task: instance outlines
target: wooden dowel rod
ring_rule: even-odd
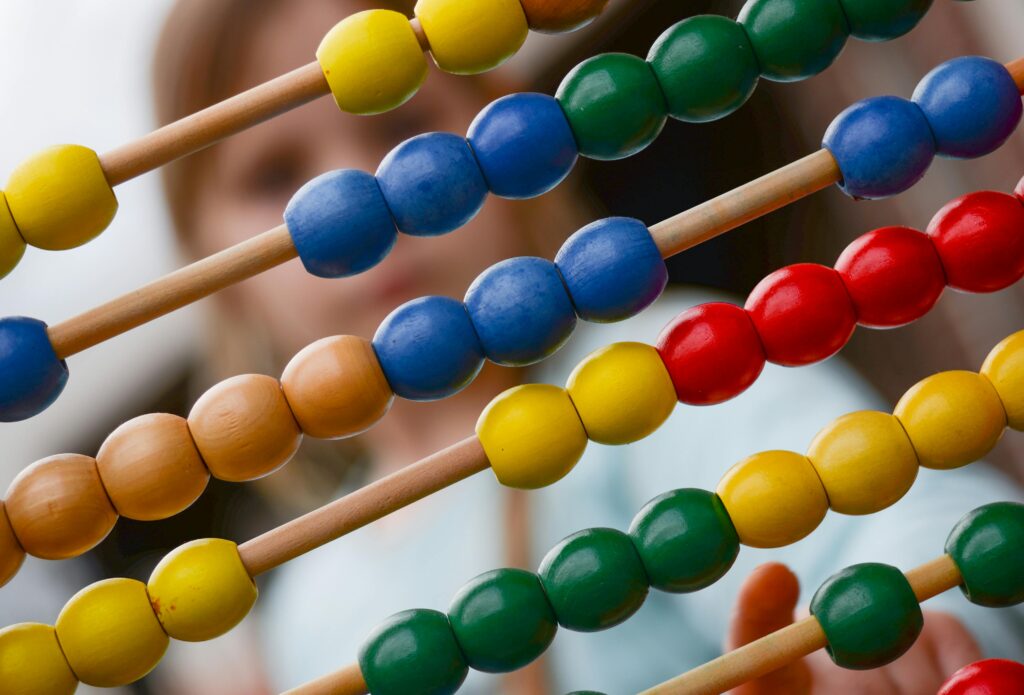
[[[1024,95],[1024,57],[1021,57],[1005,65],[1018,86],[1019,91]]]
[[[282,695],[367,695],[368,687],[357,664],[351,664],[343,669],[290,690]]]
[[[950,555],[944,555],[925,564],[906,572],[907,578],[912,587],[919,602],[923,602],[961,584],[962,578],[959,570]]]

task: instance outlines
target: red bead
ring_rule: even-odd
[[[992,292],[1008,287],[1024,276],[1024,203],[1016,197],[999,192],[983,191],[966,195],[952,201],[940,210],[928,226],[928,233],[932,238],[945,269],[947,281],[951,287],[970,292]]]
[[[765,356],[759,338],[747,312],[741,307],[726,303],[707,303],[684,311],[664,329],[658,340],[657,348],[669,372],[680,402],[695,405],[710,405],[731,399],[745,390],[757,379],[765,364]]]
[[[900,326],[912,322],[927,313],[935,304],[945,287],[945,275],[941,261],[930,238],[917,230],[904,227],[885,227],[864,234],[849,245],[841,255],[835,266],[843,280],[855,307],[858,322],[862,325],[879,328]]]
[[[849,339],[855,327],[856,317],[851,299],[838,272],[825,266],[804,263],[788,266],[769,275],[757,285],[747,300],[746,307],[758,332],[768,360],[786,366],[798,366],[820,361],[838,352]]]
[[[968,665],[956,672],[942,687],[937,695],[1024,695],[1024,665],[1004,659],[988,659]]]

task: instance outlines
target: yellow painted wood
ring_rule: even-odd
[[[6,195],[0,190],[0,278],[6,277],[20,261],[26,249],[26,244],[19,231],[6,201]]]
[[[497,67],[516,53],[525,41],[529,29],[524,11],[518,0],[418,0],[415,13],[429,42],[431,52],[438,67],[447,72],[466,75],[482,73]]]
[[[78,681],[68,664],[52,626],[35,623],[20,623],[0,630],[0,693],[24,695],[70,695],[76,691]]]
[[[1009,426],[1015,430],[1024,431],[1024,331],[1020,331],[1001,341],[989,354],[981,370],[982,374],[991,382],[1000,398],[1006,412]]]

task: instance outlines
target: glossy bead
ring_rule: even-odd
[[[828,509],[828,501],[825,490],[810,461],[804,456],[788,451],[767,451],[748,457],[730,469],[720,481],[717,490],[742,543],[748,546],[762,548],[780,547],[794,543],[811,533],[822,521]]]
[[[876,668],[892,662],[908,650],[916,640],[923,627],[923,617],[920,606],[906,577],[896,567],[875,563],[865,563],[849,567],[834,575],[818,589],[811,601],[810,611],[819,621],[828,641],[826,649],[834,662],[843,668],[860,670]]]
[[[516,93],[496,100],[479,113],[469,129],[467,137],[491,192],[504,198],[521,199],[536,197],[553,189],[567,177],[576,163],[578,152],[574,137],[567,118],[556,100],[550,96],[534,93]]]
[[[1008,287],[1024,277],[1024,206],[1015,196],[991,191],[982,191],[965,195],[950,202],[941,209],[931,221],[927,230],[939,254],[950,286],[969,292],[993,292]]]
[[[891,414],[872,411],[861,411],[842,416],[820,431],[810,445],[807,454],[825,489],[831,509],[840,513],[858,515],[875,513],[890,506],[903,497],[912,486],[918,473],[917,456],[909,438],[898,420]]]
[[[8,518],[4,502],[0,499],[0,587],[4,586],[18,571],[23,563],[25,556],[25,552],[15,535]]]
[[[427,62],[418,39],[408,19],[401,13],[387,10],[378,9],[354,13],[337,24],[326,35],[315,53],[338,107],[343,111],[361,115],[373,115],[391,110],[405,103],[417,92],[427,75]]]
[[[455,394],[471,383],[482,367],[484,354],[471,320],[463,303],[447,297],[427,296],[410,301],[394,310],[379,326],[372,343],[384,373],[395,394],[409,400],[426,401],[441,399]]]
[[[506,486],[524,489],[537,489],[553,484],[568,474],[580,459],[587,445],[587,435],[567,391],[559,387],[545,384],[529,384],[508,389],[490,402],[478,419],[476,431],[492,469],[499,482]]]
[[[665,124],[667,116],[665,97],[650,64],[635,56],[621,53],[606,53],[591,58],[581,63],[566,76],[559,87],[556,95],[569,121],[581,154],[593,159],[604,160],[615,160],[629,157],[643,150],[657,138]]]
[[[847,108],[834,119],[826,131],[822,146],[831,152],[841,171],[842,179],[838,185],[848,195],[857,199],[878,199],[893,196],[910,188],[923,177],[935,155],[935,143],[927,120],[919,107],[912,102],[893,96],[882,96],[862,100]]]
[[[834,61],[841,51],[849,34],[849,29],[839,0],[748,0],[739,13],[738,20],[746,30],[761,68],[761,74],[768,79],[785,82],[802,80],[822,72]]]
[[[562,33],[574,31],[591,22],[602,13],[609,0],[520,0],[532,30],[544,33]]]
[[[0,629],[0,692],[22,695],[73,695],[79,682],[68,664],[52,626],[35,623],[21,623]]]
[[[277,379],[268,376],[251,374],[233,377],[221,382],[210,389],[197,400],[188,416],[189,428],[198,449],[209,470],[215,478],[232,482],[251,481],[268,475],[287,463],[301,444],[302,434],[293,416]]]
[[[560,625],[575,631],[590,632],[606,629],[622,623],[637,611],[645,600],[649,586],[642,562],[629,536],[617,530],[606,528],[593,528],[578,532],[564,539],[544,557],[539,570],[541,581]]]
[[[6,187],[6,194],[8,206],[23,239],[30,245],[49,250],[62,250],[77,247],[95,238],[110,224],[116,213],[118,204],[112,188],[107,181],[97,154],[93,150],[77,145],[60,145],[43,150],[22,163],[11,174]]]
[[[4,277],[12,271],[20,261],[26,249],[26,244],[19,232],[7,204],[5,194],[0,190],[0,278]]]
[[[656,349],[646,344],[633,342],[622,342],[609,345],[590,354],[572,372],[567,383],[567,389],[589,438],[598,443],[613,445],[627,444],[645,438],[659,428],[671,414],[676,404],[676,395],[670,376]]]
[[[116,522],[118,516],[105,493],[94,458],[73,454],[62,454],[40,460],[21,471],[8,488],[5,505],[8,518],[21,547],[32,556],[53,560],[75,557],[93,548],[107,536]]]
[[[866,41],[886,41],[902,36],[914,28],[927,12],[932,4],[932,0],[840,0],[844,13],[849,25],[851,36]]]
[[[305,434],[320,439],[337,439],[354,436],[368,430],[387,413],[394,399],[393,394],[370,342],[364,338],[352,336],[335,336],[319,340],[307,346],[293,357],[284,370],[281,379],[282,389],[298,425]]]
[[[501,673],[517,670],[539,657],[551,643],[557,630],[557,620],[538,577],[534,573],[516,569],[500,569],[485,573],[471,580],[461,588],[454,598],[448,612],[453,631],[469,666],[482,672]]]
[[[116,687],[126,685],[142,678],[158,664],[167,648],[169,641],[151,607],[145,584],[135,580],[116,578],[97,582],[81,590],[71,598],[61,611],[56,622],[57,636],[71,669],[83,683],[100,687]]]
[[[1024,691],[1024,664],[1002,659],[986,659],[963,667],[956,672],[945,683],[937,695],[1018,695]]]
[[[1024,431],[1024,331],[1020,331],[1001,341],[988,355],[980,371],[994,387],[1006,411],[1009,427],[1019,431]]]
[[[851,299],[838,272],[817,264],[803,263],[785,267],[772,273],[762,280],[750,294],[745,306],[761,340],[768,360],[786,366],[800,366],[820,361],[837,353],[851,337],[856,325],[856,317]]]
[[[153,610],[167,634],[175,639],[192,642],[209,640],[226,633],[238,624],[249,612],[257,598],[257,588],[243,564],[235,543],[219,539],[200,539],[180,546],[163,558],[153,571],[147,586]]]
[[[415,13],[429,42],[432,55],[439,68],[450,73],[468,75],[486,72],[502,64],[517,52],[524,42],[528,33],[527,18],[518,0],[419,0],[415,7]]]
[[[284,220],[303,265],[310,274],[325,278],[339,278],[358,274],[376,265],[386,257],[397,240],[397,230],[376,178],[368,173],[356,170],[337,170],[322,175],[306,183],[290,201],[284,212]]]
[[[1020,200],[1024,203],[1024,177],[1018,182],[1018,183],[1014,190],[1014,195]]]
[[[506,260],[493,266],[477,277],[467,292],[464,302],[486,356],[495,363],[510,366],[526,366],[542,360],[557,351],[570,337],[576,325],[576,314],[558,269],[550,260],[532,257],[520,257]]]
[[[1024,602],[1024,553],[1020,552],[1024,544],[1024,505],[1011,502],[997,502],[975,509],[958,522],[946,541],[945,552],[953,559],[962,576],[961,588],[966,597],[974,604],[990,607],[1008,607]]]
[[[885,227],[866,233],[847,246],[835,265],[854,305],[858,323],[865,326],[881,328],[905,325],[925,315],[937,302],[946,285],[943,267],[934,245],[929,237],[916,230],[905,227]]]
[[[917,383],[899,401],[894,411],[910,438],[922,467],[937,469],[951,469],[961,467],[984,457],[997,443],[1007,424],[1006,413],[992,384],[984,377],[974,372],[962,371],[950,371],[933,375]]]
[[[649,306],[661,295],[668,281],[668,272],[660,253],[647,227],[641,221],[630,218],[607,218],[595,222],[579,230],[565,242],[555,258],[556,265],[561,273],[578,316],[586,321],[597,322],[613,322],[623,320],[637,314]]]
[[[370,691],[375,695],[406,695],[413,692],[446,695],[456,692],[467,676],[468,669],[447,616],[439,611],[416,609],[395,614],[382,623],[369,635],[360,648],[358,658],[361,673]]]
[[[739,552],[739,538],[722,502],[716,494],[698,489],[682,489],[665,493],[649,501],[633,520],[629,531],[652,587],[665,591],[680,593],[697,591],[711,585],[726,574],[732,566]]]
[[[56,355],[48,337],[46,324],[34,319],[23,317],[9,317],[0,319],[0,422],[15,422],[30,418],[44,411],[57,399],[67,382],[68,370],[66,363]]]

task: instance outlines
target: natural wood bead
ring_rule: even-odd
[[[105,491],[98,472],[95,459],[77,454],[60,454],[33,463],[17,476],[8,490],[6,501],[7,514],[17,539],[26,552],[37,557],[54,560],[75,557],[93,548],[105,538],[116,522],[118,516]]]
[[[299,447],[302,435],[278,381],[272,377],[261,375],[242,375],[225,380],[209,389],[195,404],[188,418],[188,425],[201,456],[214,477],[231,482],[244,482],[268,475],[289,461]]]
[[[97,466],[104,486],[116,510],[127,518],[148,521],[168,518],[186,509],[202,494],[211,476],[201,458],[184,419],[174,415],[158,413],[140,416],[121,425],[104,442],[97,455]]]
[[[536,31],[546,33],[555,33],[568,32],[580,28],[594,19],[602,12],[607,4],[608,0],[520,0],[528,19],[530,28]]]
[[[24,560],[25,553],[14,533],[7,515],[4,502],[0,500],[0,587],[4,586],[19,570]]]

